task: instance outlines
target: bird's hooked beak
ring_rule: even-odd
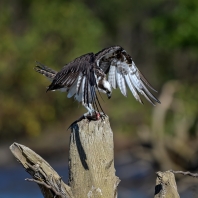
[[[111,97],[111,92],[107,92],[107,96],[109,100]]]

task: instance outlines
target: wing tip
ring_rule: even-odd
[[[36,71],[40,69],[41,69],[39,65],[38,67],[37,64],[34,68]]]
[[[141,81],[142,81],[152,90],[157,93],[158,91],[155,89],[153,87],[148,81],[144,75],[138,70],[138,72],[140,76]]]
[[[140,104],[144,105],[144,102],[141,100],[137,100],[141,103]]]
[[[158,100],[156,102],[160,104],[162,103],[156,98]]]

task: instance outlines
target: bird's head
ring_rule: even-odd
[[[111,92],[107,91],[107,96],[109,100],[111,97]]]

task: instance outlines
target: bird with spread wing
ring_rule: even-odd
[[[109,99],[111,98],[112,88],[116,89],[118,87],[123,95],[127,97],[127,87],[128,87],[137,101],[143,103],[139,95],[140,94],[144,96],[151,104],[155,105],[155,102],[161,103],[148,89],[155,90],[141,73],[136,66],[131,57],[122,47],[118,46],[113,46],[102,50],[95,54],[93,53],[89,53],[81,56],[77,58],[63,67],[59,72],[57,72],[38,62],[35,70],[48,78],[52,81],[46,91],[58,90],[67,92],[67,97],[69,98],[73,97],[85,107],[89,111],[82,117],[92,117],[97,120],[99,119],[104,112],[100,104],[98,97],[97,92],[105,93]],[[100,110],[102,113],[101,115]]]

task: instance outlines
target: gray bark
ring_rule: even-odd
[[[114,154],[113,135],[108,118],[107,117],[104,121],[100,120],[96,122],[88,122],[87,120],[83,120],[77,124],[72,127],[72,131],[70,139],[69,163],[70,175],[69,180],[69,184],[74,194],[75,198],[80,198],[84,197],[92,198],[90,197],[99,198],[97,197],[112,198],[117,197],[117,186],[120,180],[115,176],[114,159]]]

